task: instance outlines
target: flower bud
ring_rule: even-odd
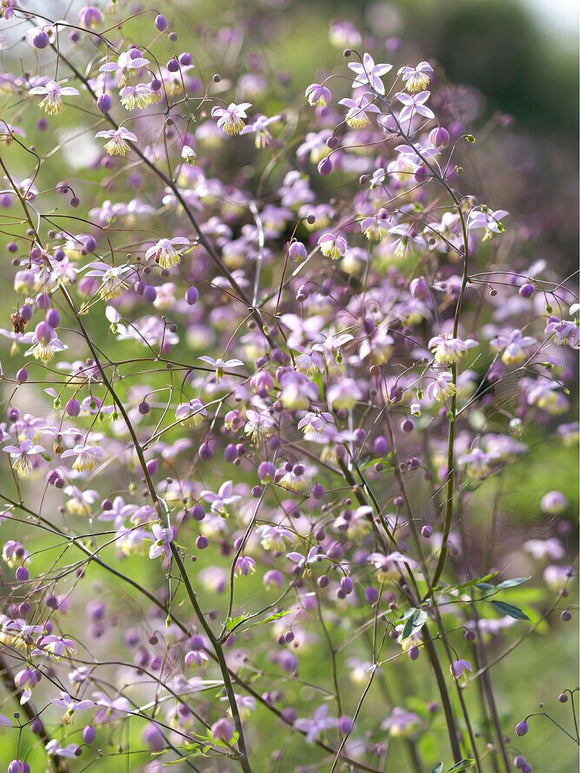
[[[154,24],[158,31],[162,32],[166,30],[168,26],[168,22],[165,16],[161,14],[158,14],[155,19]]]
[[[528,724],[525,720],[520,722],[515,726],[515,732],[518,737],[519,737],[523,736],[527,734],[529,729]]]
[[[38,30],[34,35],[32,39],[32,43],[35,48],[40,49],[44,49],[49,45],[50,41],[48,34],[43,30]]]
[[[105,93],[98,97],[97,102],[97,106],[100,112],[105,114],[109,112],[112,106],[112,100],[109,94]]]

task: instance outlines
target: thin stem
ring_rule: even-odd
[[[439,692],[442,702],[451,749],[455,764],[462,760],[462,755],[458,738],[458,732],[447,686],[434,643],[432,639],[427,624],[422,629],[421,636],[425,646],[437,683]]]

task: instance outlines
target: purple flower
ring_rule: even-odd
[[[22,475],[26,475],[30,474],[36,461],[35,457],[39,454],[45,453],[46,449],[42,446],[35,444],[30,439],[24,439],[20,445],[7,445],[2,450],[10,454],[13,468]]]
[[[362,63],[349,63],[348,66],[357,76],[353,82],[353,88],[363,85],[368,85],[378,93],[384,96],[385,92],[385,88],[380,77],[386,74],[392,69],[392,64],[376,64],[370,54],[364,53]]]
[[[455,679],[467,678],[467,675],[472,672],[472,667],[469,662],[465,660],[460,659],[452,662],[450,666],[450,670],[452,675]]]
[[[244,126],[240,133],[242,135],[251,134],[255,135],[254,143],[257,148],[262,149],[269,146],[272,141],[272,136],[268,127],[282,118],[279,114],[271,117],[267,117],[263,115],[258,115],[251,124]]]
[[[402,76],[402,80],[405,82],[407,91],[412,93],[421,91],[429,86],[430,76],[434,71],[430,64],[425,61],[421,61],[415,68],[408,66],[403,67],[399,69],[398,74]]]
[[[416,113],[425,118],[434,118],[434,114],[432,110],[425,105],[430,96],[430,91],[422,91],[417,94],[412,95],[404,92],[397,93],[397,98],[404,106],[401,111],[399,117],[399,121],[411,120]]]
[[[331,101],[331,93],[329,89],[324,86],[317,83],[313,83],[308,86],[305,92],[305,97],[307,98],[309,105],[316,106],[326,107]]]
[[[159,267],[163,269],[170,269],[179,264],[181,260],[182,255],[186,248],[190,246],[190,242],[187,238],[181,237],[175,237],[173,238],[160,240],[146,251],[145,256],[145,260],[154,260]]]
[[[365,127],[370,123],[370,119],[367,113],[380,113],[379,108],[371,102],[365,93],[355,99],[345,98],[340,100],[339,104],[343,105],[349,109],[345,117],[346,122],[349,127],[356,129],[361,129]]]
[[[540,505],[542,512],[543,512],[549,515],[558,515],[564,513],[568,507],[568,501],[565,495],[559,491],[551,491],[546,493],[542,499]]]
[[[78,756],[81,750],[77,744],[72,743],[63,748],[56,739],[51,739],[45,746],[46,754],[53,756],[63,757],[72,759]]]
[[[128,152],[130,148],[129,142],[138,142],[137,136],[123,127],[113,130],[106,130],[97,132],[94,137],[105,138],[109,140],[104,146],[105,151],[111,156],[118,155],[125,156]]]
[[[211,733],[214,739],[228,743],[232,740],[234,733],[233,726],[227,718],[221,718],[212,724],[211,729]]]
[[[63,108],[62,96],[78,95],[79,91],[73,87],[61,87],[55,80],[50,80],[43,86],[37,86],[30,89],[29,94],[38,95],[43,95],[44,99],[40,102],[39,107],[44,110],[47,114],[52,116],[58,114]]]
[[[230,103],[226,109],[218,106],[214,106],[211,111],[211,116],[218,119],[217,124],[225,133],[231,136],[240,134],[245,125],[245,120],[247,116],[246,112],[249,107],[251,107],[251,103],[244,102],[239,104]]]
[[[328,711],[328,705],[324,704],[317,708],[311,719],[297,719],[294,723],[294,727],[305,734],[307,743],[312,743],[317,739],[318,735],[326,730],[337,726],[338,720],[332,717],[327,717]]]
[[[163,528],[160,524],[156,523],[152,525],[152,532],[156,539],[149,549],[149,558],[154,559],[160,556],[164,556],[164,561],[169,561],[172,555],[171,544],[175,536],[174,527]]]

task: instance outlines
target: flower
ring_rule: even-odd
[[[298,730],[304,733],[307,743],[313,743],[319,734],[325,730],[335,727],[338,722],[337,718],[327,717],[328,709],[328,705],[324,704],[317,708],[311,719],[296,719],[293,726]]]
[[[246,110],[251,107],[251,103],[244,102],[239,104],[231,103],[225,108],[214,106],[211,111],[211,116],[218,119],[216,124],[222,128],[224,132],[231,136],[239,134],[245,126]]]
[[[251,134],[255,134],[254,144],[259,150],[269,146],[272,140],[272,136],[268,128],[272,124],[280,120],[281,116],[277,115],[270,117],[269,118],[263,115],[258,115],[251,124],[244,126],[240,133],[242,135]]]
[[[529,729],[527,721],[524,720],[520,722],[515,726],[515,732],[518,737],[520,737],[526,735]]]
[[[2,450],[10,454],[12,462],[13,468],[22,475],[29,475],[33,468],[33,460],[29,457],[44,453],[47,450],[42,446],[34,444],[30,439],[26,439],[19,445],[11,445],[5,446]]]
[[[123,156],[127,154],[130,148],[127,142],[137,142],[137,136],[123,127],[119,127],[118,129],[101,131],[96,133],[94,137],[101,138],[106,138],[110,140],[104,146],[105,151],[111,156],[118,155]]]
[[[168,269],[172,268],[180,263],[183,251],[190,246],[190,242],[187,238],[181,237],[176,237],[168,239],[161,239],[153,246],[146,251],[145,256],[146,260],[154,259],[161,269]]]
[[[430,96],[430,91],[422,91],[417,94],[412,96],[404,92],[397,93],[397,99],[405,105],[400,112],[399,119],[401,122],[412,118],[416,113],[426,118],[434,118],[434,114],[432,110],[424,105]]]
[[[99,72],[110,73],[119,76],[118,86],[121,88],[126,84],[128,75],[133,71],[147,65],[149,61],[140,55],[139,49],[133,49],[129,52],[122,52],[119,56],[116,62],[107,62],[99,68]]]
[[[353,88],[367,84],[373,89],[381,95],[385,95],[385,89],[380,77],[386,74],[392,69],[392,65],[383,63],[381,64],[375,64],[373,59],[369,53],[364,53],[362,63],[349,63],[348,66],[357,76],[353,82]]]
[[[228,743],[232,740],[234,733],[234,729],[228,718],[221,718],[212,724],[211,729],[211,734],[215,740],[224,741],[222,742]]]
[[[463,677],[467,678],[467,674],[472,672],[472,668],[469,662],[465,660],[460,659],[452,662],[450,666],[450,670],[452,675],[455,679],[459,679]]]
[[[318,244],[322,253],[325,257],[329,257],[333,260],[337,260],[345,254],[347,247],[347,242],[343,237],[330,233],[324,233],[318,240]]]
[[[97,261],[87,265],[90,270],[86,272],[85,276],[90,277],[98,277],[101,281],[99,292],[100,297],[104,300],[110,300],[119,297],[128,286],[126,279],[128,275],[134,272],[134,269],[126,265],[112,267],[105,263]]]
[[[63,748],[56,739],[51,739],[45,746],[46,754],[53,756],[64,757],[73,759],[78,756],[82,749],[76,744],[72,743]]]
[[[98,460],[105,456],[105,451],[99,446],[88,446],[78,444],[73,449],[65,450],[62,454],[62,458],[76,456],[72,466],[77,472],[91,471],[96,465]]]
[[[403,708],[399,707],[394,707],[390,716],[383,721],[381,725],[381,729],[388,730],[392,736],[403,737],[407,737],[414,732],[420,720],[418,715]]]
[[[564,513],[568,507],[568,501],[565,495],[559,491],[551,491],[546,493],[542,499],[540,505],[543,513],[550,515],[558,515]]]
[[[78,95],[79,91],[73,87],[61,87],[55,80],[50,80],[43,86],[37,86],[30,89],[29,93],[35,95],[44,95],[44,99],[40,102],[39,107],[44,110],[47,114],[52,116],[58,114],[63,108],[62,96],[71,96]]]
[[[227,510],[228,506],[241,499],[240,495],[233,494],[233,485],[232,481],[225,481],[220,487],[217,494],[209,490],[204,490],[199,494],[206,501],[210,503],[210,509],[214,512],[218,513],[222,515],[227,515]]]
[[[405,82],[407,91],[411,93],[418,92],[428,87],[430,79],[430,74],[435,72],[428,62],[422,61],[414,68],[406,66],[399,69],[398,74],[402,76],[402,80]]]
[[[429,349],[434,353],[435,362],[446,364],[456,363],[468,349],[478,345],[474,339],[463,340],[459,338],[453,338],[443,335],[431,338],[428,344]]]
[[[152,525],[152,532],[156,539],[149,549],[149,558],[154,559],[163,555],[165,561],[168,561],[172,556],[171,544],[175,536],[175,532],[173,527],[167,528],[163,528],[160,524],[156,523]]]
[[[305,96],[311,106],[315,106],[326,107],[329,103],[332,97],[329,89],[322,85],[317,83],[313,83],[308,86],[305,92]]]
[[[247,576],[255,573],[256,567],[256,563],[254,559],[248,556],[239,556],[236,560],[234,566],[234,571],[237,576]]]
[[[25,352],[27,355],[32,354],[35,358],[40,360],[45,363],[52,359],[57,351],[62,351],[67,348],[59,339],[57,335],[50,325],[46,322],[41,322],[36,327],[32,339],[33,346]]]
[[[125,86],[119,92],[121,104],[128,110],[141,109],[146,107],[153,103],[160,101],[161,95],[152,89],[149,84],[139,83],[134,86]]]
[[[430,382],[425,391],[426,396],[430,400],[443,403],[445,399],[454,395],[456,391],[456,387],[452,380],[452,374],[446,371],[438,375],[434,380]]]
[[[340,100],[339,104],[349,108],[345,118],[347,125],[352,128],[359,129],[366,127],[370,123],[370,119],[367,113],[380,113],[379,108],[371,102],[366,94],[363,94],[356,99],[345,98]]]

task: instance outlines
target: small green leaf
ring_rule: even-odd
[[[454,765],[453,767],[449,768],[447,773],[458,773],[458,771],[461,771],[471,767],[475,764],[474,760],[470,758],[465,758]]]
[[[443,769],[443,764],[444,763],[440,762],[432,769],[431,773],[442,773]]]
[[[244,630],[248,630],[251,628],[265,624],[281,618],[289,614],[293,610],[290,609],[278,612],[277,612],[270,615],[265,618],[254,623],[248,626],[246,626]]]
[[[416,609],[413,613],[407,620],[404,627],[402,635],[402,641],[421,630],[428,618],[427,614],[424,610]]]
[[[486,582],[476,583],[476,587],[483,591],[492,591],[496,589],[496,586]]]
[[[496,609],[500,614],[507,615],[513,618],[520,620],[531,620],[520,608],[502,601],[491,600],[489,603],[493,604]]]
[[[476,138],[472,135],[471,134],[467,134],[465,137],[466,140],[472,144],[476,142]]]
[[[500,583],[495,587],[499,590],[505,589],[518,586],[523,584],[529,581],[532,577],[521,577],[505,580]]]
[[[231,630],[249,617],[249,613],[246,613],[234,618],[230,617],[226,620],[225,626],[227,630]]]

